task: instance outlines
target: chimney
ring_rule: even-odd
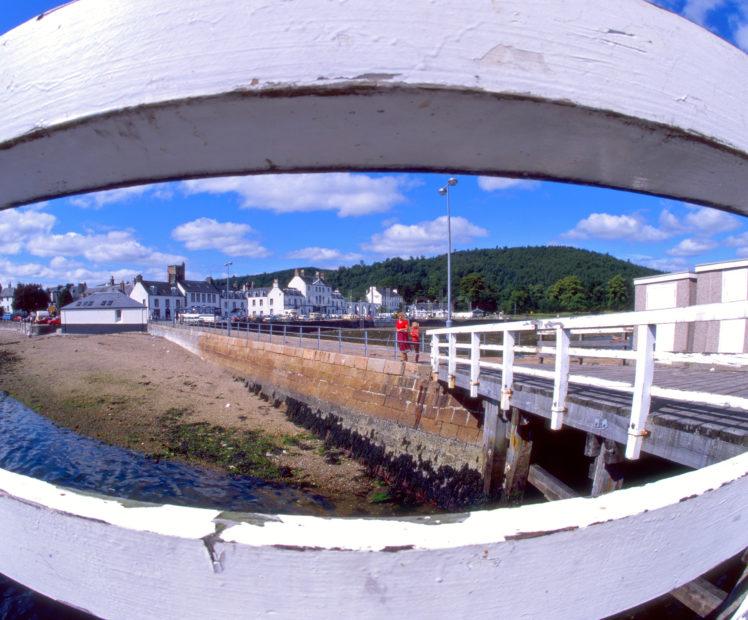
[[[205,280],[207,283],[212,285],[214,282],[212,277],[210,276],[208,276]]]
[[[278,280],[277,278],[273,280],[273,288],[277,288],[279,287]]]
[[[111,275],[110,278],[109,282],[109,286],[114,286],[115,283],[113,275]]]
[[[296,268],[294,270],[294,276],[299,276],[299,270],[300,269]]]
[[[300,272],[300,276],[303,278],[305,274],[305,270],[303,269],[301,269]]]
[[[141,274],[137,274],[135,277],[134,282],[136,283],[140,283],[143,281],[143,277]]]

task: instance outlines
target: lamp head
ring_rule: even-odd
[[[438,193],[442,196],[446,195],[448,190],[447,189],[446,187],[442,187],[438,189]]]
[[[450,177],[452,178],[449,178],[448,182],[447,182],[449,186],[453,186],[457,185],[458,181],[455,177]]]

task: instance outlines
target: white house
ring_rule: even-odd
[[[377,308],[381,308],[386,312],[393,312],[399,310],[403,303],[403,297],[397,293],[397,289],[381,288],[381,290],[373,286],[368,289],[366,296],[367,301],[377,306]]]
[[[185,309],[185,297],[177,286],[164,282],[143,280],[141,275],[137,275],[129,298],[143,305],[146,309],[148,318],[158,320],[172,320]]]
[[[4,314],[12,314],[14,310],[13,309],[13,303],[15,291],[14,286],[13,288],[11,282],[8,287],[0,290],[0,306],[2,309]]]
[[[221,315],[238,315],[246,317],[248,308],[248,297],[246,291],[232,290],[228,290],[228,297],[226,291],[222,291],[220,299],[221,299]]]
[[[270,315],[291,317],[307,315],[310,310],[309,304],[303,294],[299,290],[290,287],[286,288],[280,288],[277,279],[274,279],[272,288],[267,292],[267,302]]]
[[[305,276],[303,269],[296,271],[294,276],[289,283],[287,287],[297,289],[305,297],[307,306],[309,306],[311,312],[329,313],[332,306],[332,288],[324,281],[324,277],[320,272],[316,272],[314,279]]]
[[[84,297],[65,306],[61,310],[61,326],[64,334],[96,334],[141,331],[146,331],[148,317],[146,307],[120,292],[97,293]]]
[[[246,290],[247,310],[248,317],[257,318],[271,315],[269,295],[270,291],[270,287],[253,287]]]

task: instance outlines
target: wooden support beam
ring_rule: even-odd
[[[741,605],[748,606],[748,549],[746,549],[740,558],[745,566],[743,571],[732,590],[726,597],[722,606],[714,616],[714,620],[733,620],[738,617],[738,611]]]
[[[532,437],[528,417],[515,407],[513,407],[508,436],[508,441],[503,489],[505,503],[518,504],[522,502],[528,478],[532,445]]]
[[[538,465],[532,464],[529,468],[528,478],[527,481],[538,490],[550,501],[578,497],[578,494],[570,487]]]
[[[585,455],[595,459],[590,467],[590,472],[589,476],[592,481],[591,497],[595,497],[622,488],[623,482],[622,464],[625,459],[622,447],[614,441],[596,436],[588,433],[585,448]]]
[[[507,423],[501,415],[498,401],[490,399],[484,399],[483,403],[484,411],[483,442],[482,446],[484,493],[489,497],[494,497],[498,494],[501,487],[501,482],[507,451]]]
[[[718,588],[704,578],[699,578],[670,592],[671,595],[684,605],[703,618],[715,611],[724,601],[727,597],[727,593]]]

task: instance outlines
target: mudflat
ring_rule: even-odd
[[[332,501],[340,515],[389,514],[400,508],[390,500],[387,484],[369,474],[366,468],[286,419],[283,404],[278,408],[249,392],[243,383],[227,371],[200,358],[163,339],[145,334],[120,334],[87,336],[55,335],[30,338],[3,328],[0,332],[0,389],[57,424],[108,443],[142,452],[158,459],[176,459],[237,474],[253,475],[277,483],[308,489]]]

